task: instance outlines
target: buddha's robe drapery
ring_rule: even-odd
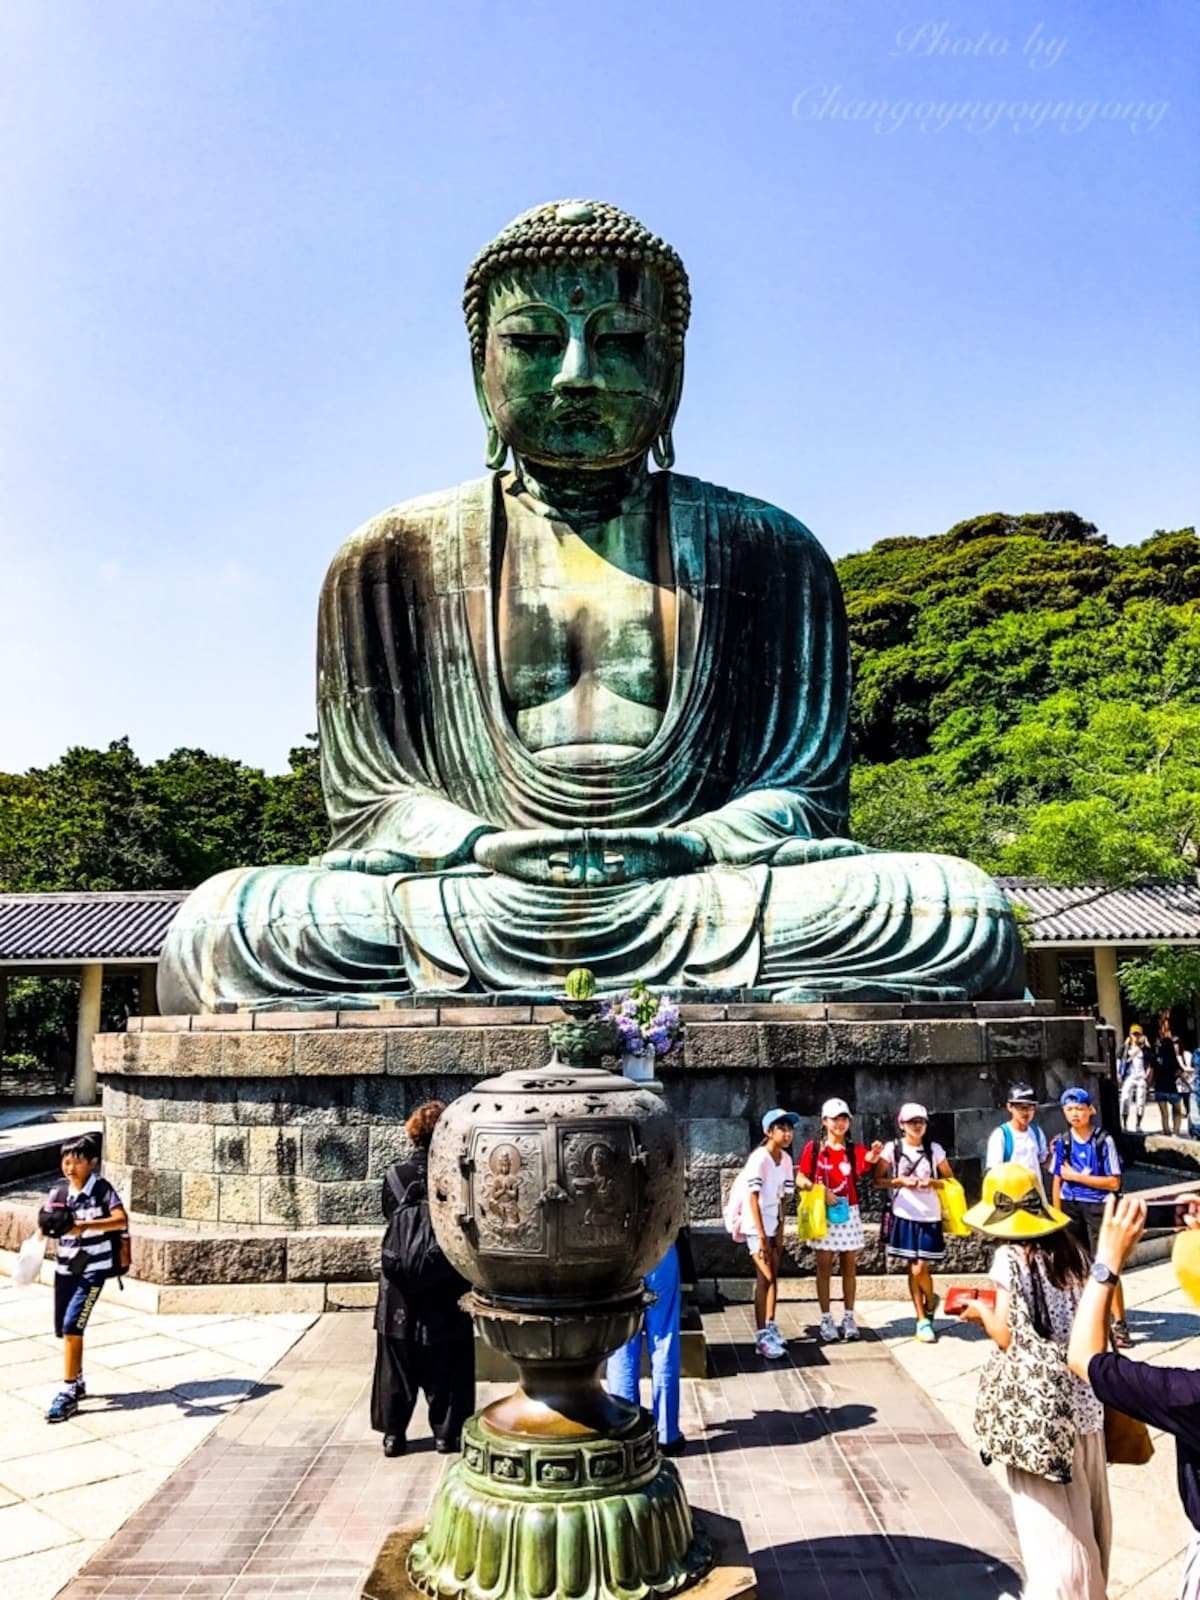
[[[832,564],[806,528],[774,507],[680,475],[662,472],[651,479],[655,515],[667,520],[674,565],[677,615],[673,683],[659,730],[643,749],[614,761],[569,765],[541,760],[520,743],[502,692],[495,610],[509,481],[498,475],[392,509],[353,535],[334,560],[321,595],[318,688],[323,783],[336,851],[390,851],[392,871],[378,875],[320,867],[246,869],[219,875],[190,896],[172,928],[160,967],[160,1004],[182,1013],[219,1005],[446,990],[549,990],[575,965],[590,966],[604,988],[633,981],[704,987],[767,985],[792,997],[874,993],[947,997],[1020,994],[1020,951],[1009,909],[995,883],[969,864],[946,857],[868,853],[812,860],[807,842],[845,835],[847,818],[849,657],[842,599]],[[707,841],[713,864],[680,876],[601,887],[534,886],[476,866],[472,849],[482,834],[501,829],[684,828]]]

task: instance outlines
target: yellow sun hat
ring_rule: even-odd
[[[966,1212],[963,1219],[970,1227],[990,1237],[1003,1240],[1027,1240],[1050,1234],[1068,1226],[1069,1218],[1048,1203],[1032,1171],[1019,1163],[1005,1162],[985,1173],[982,1200]]]
[[[1194,1304],[1200,1304],[1200,1230],[1188,1228],[1176,1234],[1173,1245],[1172,1261],[1177,1280],[1181,1288]]]

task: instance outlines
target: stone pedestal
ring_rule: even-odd
[[[389,1165],[408,1151],[402,1123],[417,1104],[435,1098],[448,1103],[485,1076],[544,1063],[549,1056],[548,1025],[563,1015],[554,1007],[448,1005],[385,1010],[132,1018],[127,1033],[97,1036],[94,1059],[103,1094],[105,1170],[138,1218],[156,1223],[152,1238],[134,1234],[135,1274],[161,1283],[208,1272],[208,1282],[368,1282],[377,1271],[381,1181]],[[932,1137],[945,1146],[970,1191],[977,1190],[980,1158],[1013,1079],[1030,1081],[1047,1109],[1046,1128],[1058,1129],[1057,1095],[1069,1083],[1097,1086],[1106,1071],[1094,1021],[1054,1014],[1048,1002],[939,1006],[784,1006],[732,1003],[683,1006],[687,1037],[681,1059],[667,1058],[660,1073],[667,1099],[679,1119],[687,1158],[689,1218],[698,1282],[748,1273],[745,1251],[733,1246],[720,1223],[723,1194],[759,1135],[760,1113],[777,1104],[800,1112],[797,1146],[816,1131],[822,1100],[839,1094],[854,1108],[856,1138],[892,1137],[896,1108],[910,1098],[929,1106]],[[958,1241],[954,1266],[968,1269],[972,1241]],[[812,1257],[797,1247],[793,1270],[807,1270]],[[859,1270],[879,1270],[868,1250]]]

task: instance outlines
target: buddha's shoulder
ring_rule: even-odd
[[[375,515],[352,532],[336,553],[333,563],[335,567],[383,556],[418,562],[466,517],[487,515],[492,479],[484,477],[449,488],[402,501]]]
[[[787,547],[823,559],[828,559],[825,551],[810,529],[792,514],[760,498],[695,478],[671,472],[671,491],[673,503],[680,506],[691,503],[700,504],[723,523],[736,527],[739,538],[759,539],[764,543]]]

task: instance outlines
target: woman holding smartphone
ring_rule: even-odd
[[[1070,1482],[1053,1481],[1005,1463],[1014,1519],[1027,1577],[1025,1596],[1039,1600],[1105,1600],[1112,1528],[1104,1440],[1104,1409],[1089,1385],[1070,1375],[1064,1361],[1060,1381],[1067,1392],[1075,1432]],[[1075,1315],[1089,1278],[1089,1259],[1068,1225],[1070,1219],[1047,1202],[1033,1173],[1018,1163],[1006,1163],[986,1173],[982,1201],[966,1213],[965,1222],[999,1244],[990,1272],[997,1291],[993,1305],[983,1298],[969,1301],[960,1312],[962,1321],[979,1323],[1001,1351],[1010,1347],[1013,1298],[1021,1296],[1038,1337],[1052,1341],[1066,1354]],[[1034,1432],[1048,1420],[1015,1382],[1004,1393],[1004,1407],[1020,1431]],[[1019,1410],[1028,1406],[1027,1431]]]

